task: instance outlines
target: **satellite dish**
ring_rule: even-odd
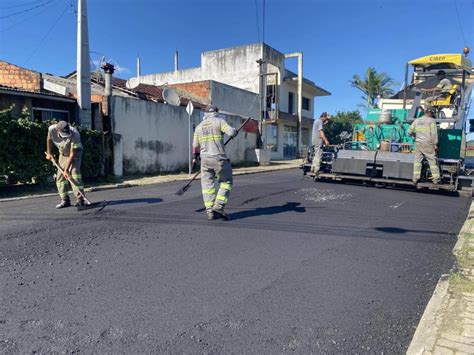
[[[162,94],[163,100],[167,103],[174,106],[180,106],[180,98],[178,94],[177,94],[175,90],[168,88],[164,88]]]
[[[139,82],[138,78],[134,77],[127,80],[126,85],[126,86],[128,89],[132,89],[136,88],[139,84]]]

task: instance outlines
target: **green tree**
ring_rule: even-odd
[[[362,118],[359,111],[339,111],[333,116],[332,116],[328,124],[324,127],[324,131],[328,139],[331,144],[339,144],[343,143],[343,139],[339,135],[344,132],[352,133],[353,127],[354,124],[362,122]]]
[[[376,102],[378,96],[385,97],[393,95],[394,91],[391,87],[396,84],[394,80],[389,76],[385,73],[378,73],[373,67],[369,67],[366,72],[364,78],[361,78],[358,74],[353,75],[352,81],[350,80],[352,87],[354,87],[361,91],[363,94],[361,98],[365,101],[367,108],[373,108],[377,107]]]

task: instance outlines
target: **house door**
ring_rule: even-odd
[[[286,158],[296,158],[297,133],[296,127],[290,126],[284,126],[283,148],[283,157]]]

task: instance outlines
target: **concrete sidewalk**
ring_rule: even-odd
[[[409,348],[406,354],[474,354],[474,203],[472,203],[466,220],[459,234],[458,239],[453,251],[456,259],[456,264],[449,275],[443,275],[440,280],[418,326]]]
[[[191,177],[185,173],[177,173],[175,174],[170,174],[153,176],[136,178],[130,177],[126,177],[121,183],[107,184],[99,184],[90,186],[85,188],[85,192],[90,192],[131,187],[170,182],[183,181],[188,181]],[[294,159],[296,160],[274,161],[268,166],[239,167],[233,169],[233,176],[282,170],[298,168],[302,163],[302,159]],[[5,202],[33,198],[37,197],[54,196],[58,193],[39,193],[18,197],[4,198],[0,200],[0,202]]]

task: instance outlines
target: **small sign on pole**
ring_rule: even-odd
[[[189,100],[187,105],[186,110],[189,116],[191,116],[193,112],[194,108],[194,107],[191,100]]]
[[[192,171],[192,135],[191,118],[194,108],[194,107],[191,100],[189,100],[186,109],[187,112],[189,117],[188,136],[189,150],[188,158],[189,166],[189,175],[191,175]]]

